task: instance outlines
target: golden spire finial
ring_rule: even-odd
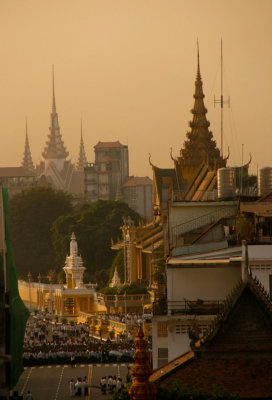
[[[53,105],[52,107],[54,113],[56,110],[55,94],[54,78],[54,63],[52,66],[52,77],[53,93]]]
[[[151,161],[151,155],[149,152],[149,163],[151,167],[155,167],[154,166]]]
[[[201,80],[200,67],[200,63],[199,48],[199,42],[197,37],[197,80]]]

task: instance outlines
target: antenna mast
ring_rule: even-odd
[[[221,41],[221,94],[220,99],[215,99],[215,96],[214,99],[214,106],[218,103],[220,103],[221,107],[221,152],[221,161],[223,167],[223,110],[224,104],[228,104],[229,108],[230,106],[230,99],[229,97],[227,101],[224,101],[223,92],[223,55],[222,42],[222,38]]]

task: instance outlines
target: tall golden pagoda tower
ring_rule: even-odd
[[[180,151],[180,156],[177,160],[183,177],[187,182],[190,181],[195,174],[204,162],[211,170],[215,170],[224,164],[225,161],[222,162],[220,155],[220,150],[216,147],[216,143],[213,139],[213,133],[209,130],[210,122],[206,119],[207,110],[204,104],[203,84],[200,71],[199,48],[197,50],[197,71],[195,85],[194,106],[191,112],[193,115],[193,119],[189,122],[189,126],[191,129],[186,135],[188,140],[184,141],[184,146]]]
[[[60,169],[60,162],[63,168],[63,164],[69,154],[66,150],[64,143],[61,136],[59,124],[58,119],[58,115],[56,111],[55,91],[54,78],[54,66],[52,72],[53,94],[53,102],[52,106],[51,119],[50,132],[48,136],[48,141],[46,142],[46,146],[42,154],[44,158],[46,163],[49,162],[55,162],[58,169]]]

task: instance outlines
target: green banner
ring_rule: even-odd
[[[3,203],[6,249],[6,263],[7,285],[7,290],[9,298],[9,314],[7,323],[8,329],[7,336],[8,334],[8,347],[7,351],[11,356],[11,361],[9,365],[8,377],[9,381],[8,383],[10,390],[16,385],[19,378],[24,369],[23,364],[22,354],[25,330],[27,320],[29,316],[29,312],[19,295],[17,269],[13,259],[8,217],[8,191],[4,187],[2,190]]]

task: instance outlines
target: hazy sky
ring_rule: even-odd
[[[172,146],[174,155],[178,155],[180,149],[183,145],[192,115],[194,85],[196,73],[196,43],[198,37],[200,49],[200,64],[208,116],[215,139],[220,148],[220,107],[214,108],[213,99],[220,96],[220,40],[223,39],[224,70],[224,95],[231,98],[231,108],[225,108],[224,121],[225,155],[230,146],[229,166],[241,164],[242,143],[244,146],[244,161],[248,160],[250,151],[253,158],[251,172],[256,173],[256,167],[272,166],[272,0],[42,0],[0,0],[0,123],[2,139],[0,149],[0,166],[17,166],[21,164],[25,138],[25,116],[28,116],[28,130],[33,162],[39,162],[49,131],[52,96],[51,67],[55,64],[55,79],[56,103],[62,137],[73,161],[77,161],[80,138],[80,119],[83,119],[83,134],[88,161],[92,162],[94,158],[93,147],[98,141],[118,141],[129,146],[130,164],[130,173],[139,176],[152,174],[147,155],[150,151],[153,164],[162,168],[173,166],[169,153]]]

